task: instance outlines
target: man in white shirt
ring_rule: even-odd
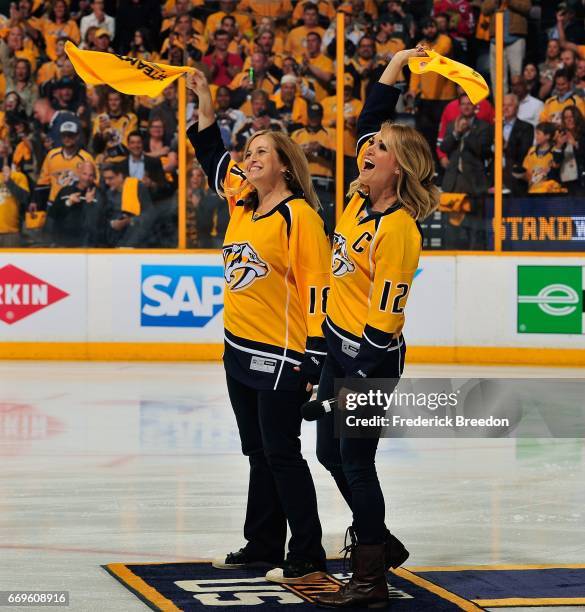
[[[530,123],[535,127],[539,122],[539,118],[544,106],[542,101],[528,94],[528,89],[525,81],[523,75],[516,75],[511,77],[511,84],[512,92],[517,96],[519,103],[517,117],[523,121]]]
[[[92,13],[82,18],[80,22],[80,30],[82,42],[84,41],[87,30],[93,26],[104,29],[110,34],[111,39],[113,39],[115,35],[115,22],[114,18],[106,14],[104,10],[104,0],[93,0],[91,3]]]

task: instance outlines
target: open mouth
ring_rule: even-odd
[[[254,164],[250,166],[248,171],[250,172],[253,171],[262,169],[262,166]]]
[[[370,160],[366,158],[365,160],[364,158],[363,170],[370,170],[374,168],[375,168],[375,164]]]

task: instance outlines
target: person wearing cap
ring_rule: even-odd
[[[110,33],[107,29],[103,28],[99,28],[94,32],[95,50],[101,52],[113,52],[111,45],[111,40],[112,38]]]
[[[115,30],[116,24],[114,18],[106,14],[104,8],[105,4],[104,0],[92,0],[91,5],[92,13],[81,18],[80,23],[80,31],[81,39],[84,40],[88,29],[91,27],[95,27],[99,29],[103,29],[107,31],[111,39],[113,39],[115,35]]]
[[[319,15],[317,6],[313,3],[306,3],[303,8],[303,25],[293,28],[289,33],[285,42],[285,51],[294,57],[300,56],[304,53],[306,46],[306,38],[309,32],[316,32],[322,37],[326,31],[319,24]]]
[[[306,49],[302,56],[297,59],[300,65],[300,72],[314,88],[316,101],[320,101],[329,95],[329,86],[333,78],[334,68],[333,61],[321,52],[322,36],[317,32],[309,32],[306,37]]]
[[[50,9],[47,16],[41,21],[42,33],[45,43],[47,56],[52,60],[57,59],[56,48],[57,39],[61,37],[66,37],[76,44],[79,44],[81,37],[77,23],[70,17],[70,13],[68,5],[64,0],[55,0]]]
[[[79,164],[83,162],[91,162],[95,167],[95,161],[91,154],[80,146],[80,131],[79,124],[72,121],[66,121],[60,125],[60,133],[62,145],[49,151],[42,164],[34,195],[34,204],[37,209],[44,209],[46,204],[50,206],[60,189],[65,186],[74,183],[77,179],[77,172]]]
[[[363,107],[363,103],[353,96],[355,81],[354,77],[348,73],[344,73],[344,108],[343,112],[344,118],[344,173],[345,189],[356,176],[356,169],[355,165],[357,134],[356,128],[357,124],[357,119]],[[323,125],[327,127],[335,128],[336,124],[336,118],[337,98],[335,94],[322,100],[321,103],[323,107]]]
[[[301,146],[307,158],[314,187],[321,203],[325,220],[328,228],[333,228],[335,224],[335,210],[333,194],[334,183],[333,178],[335,147],[335,130],[323,126],[322,122],[323,116],[323,107],[317,101],[308,106],[306,126],[294,131],[291,135],[291,139]]]
[[[62,124],[66,122],[71,122],[76,123],[79,129],[80,125],[79,118],[70,111],[56,110],[48,98],[44,97],[38,99],[33,106],[33,115],[45,132],[38,135],[43,142],[46,151],[58,147],[62,146],[61,129]]]
[[[521,74],[526,51],[526,39],[528,32],[528,19],[532,4],[531,0],[484,0],[481,4],[481,14],[491,17],[490,22],[490,68],[492,91],[496,90],[495,72],[496,66],[495,21],[495,11],[504,10],[504,93],[508,93],[509,89],[508,72],[513,76]]]
[[[307,103],[298,93],[298,78],[292,75],[285,75],[281,78],[280,87],[277,91],[271,98],[275,105],[276,111],[276,118],[280,120],[289,133],[307,124]]]

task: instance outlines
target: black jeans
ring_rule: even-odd
[[[385,502],[376,471],[375,458],[379,438],[359,438],[335,437],[334,428],[334,412],[330,412],[317,421],[317,457],[320,462],[332,475],[342,495],[353,513],[353,526],[359,542],[365,544],[378,544],[384,541],[385,533]],[[343,367],[328,353],[322,372],[316,399],[323,400],[334,398],[334,385],[335,378],[345,378]],[[383,363],[371,374],[370,378],[400,378],[403,369],[406,347],[404,343],[400,350],[390,351]]]
[[[308,399],[310,394],[304,390],[288,391],[256,390],[227,375],[227,387],[239,430],[243,454],[249,457],[250,471],[247,508],[243,534],[247,542],[246,549],[254,558],[276,562],[283,560],[287,529],[287,519],[291,531],[288,558],[309,561],[325,567],[325,552],[321,544],[322,531],[318,515],[315,487],[307,464],[301,454],[300,432],[302,419],[299,407]]]

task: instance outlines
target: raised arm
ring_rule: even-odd
[[[223,185],[230,169],[231,158],[223,143],[220,131],[216,121],[211,92],[204,74],[198,70],[186,76],[186,86],[198,95],[199,105],[198,111],[199,119],[187,129],[187,135],[194,148],[196,157],[208,179],[209,186],[217,193],[223,197]]]
[[[204,73],[196,69],[195,72],[187,74],[186,79],[186,86],[198,96],[198,111],[199,115],[198,124],[198,132],[202,131],[215,122],[215,113],[210,88]]]
[[[423,47],[419,45],[415,49],[403,50],[396,53],[386,67],[379,79],[370,92],[366,100],[357,122],[357,132],[358,136],[356,153],[359,155],[360,150],[367,138],[379,131],[383,122],[392,119],[395,107],[401,92],[394,85],[398,80],[402,70],[407,64],[410,57],[423,57],[427,54]]]

